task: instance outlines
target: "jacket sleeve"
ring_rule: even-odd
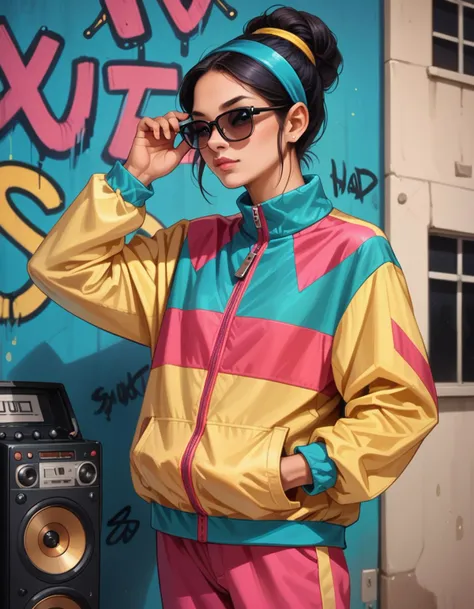
[[[86,186],[45,238],[29,262],[28,271],[35,284],[55,302],[75,315],[109,332],[148,346],[155,344],[169,289],[181,248],[187,233],[188,221],[182,221],[167,229],[159,230],[153,238],[135,235],[128,245],[124,237],[140,228],[146,216],[145,201],[154,191],[146,187],[117,162],[107,175],[99,174],[93,176]]]
[[[424,344],[415,319],[411,300],[403,273],[394,262],[385,262],[371,274],[353,296],[338,325],[334,338],[332,357],[332,366],[335,383],[346,404],[343,416],[330,426],[317,428],[310,444],[297,449],[307,460],[313,475],[313,485],[303,488],[309,495],[325,491],[339,504],[357,503],[375,498],[387,489],[400,475],[414,456],[422,441],[438,421],[437,396]]]

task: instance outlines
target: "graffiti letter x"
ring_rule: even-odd
[[[50,156],[62,157],[77,144],[80,138],[88,137],[92,124],[97,82],[96,78],[97,60],[89,58],[83,58],[74,62],[73,81],[67,104],[62,117],[57,119],[50,108],[41,89],[46,83],[55,67],[64,45],[64,40],[59,36],[50,32],[39,31],[25,55],[22,54],[5,19],[0,19],[0,76],[6,90],[0,98],[0,140],[4,135],[19,112],[25,129],[40,150],[46,149]]]

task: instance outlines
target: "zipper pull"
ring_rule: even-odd
[[[242,264],[238,270],[236,271],[235,275],[238,279],[242,279],[245,277],[249,270],[253,262],[257,255],[256,252],[250,252],[244,260]]]
[[[253,214],[253,218],[256,228],[259,229],[262,227],[260,218],[259,213],[258,206],[253,206],[252,209]]]

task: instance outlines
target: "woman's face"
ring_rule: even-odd
[[[253,117],[254,131],[250,137],[242,141],[228,142],[219,133],[217,129],[213,128],[207,147],[201,149],[201,155],[207,165],[226,187],[235,188],[252,185],[257,181],[270,179],[276,171],[279,176],[280,164],[278,153],[278,141],[279,125],[275,112],[265,112]],[[210,70],[200,78],[195,86],[192,118],[211,121],[227,110],[248,106],[267,107],[271,105],[266,100],[225,73]],[[218,164],[225,158],[233,162],[222,164]]]

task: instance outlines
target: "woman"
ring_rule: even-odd
[[[156,529],[160,586],[165,609],[274,609],[293,608],[344,609],[349,607],[349,578],[344,558],[345,528],[358,519],[360,502],[379,496],[403,471],[437,420],[436,396],[425,349],[414,316],[405,278],[382,230],[334,208],[325,195],[318,176],[301,174],[300,161],[325,124],[324,92],[334,83],[342,60],[333,35],[317,17],[289,8],[281,8],[252,20],[241,37],[210,53],[185,76],[179,96],[184,111],[141,120],[126,165],[116,164],[107,175],[95,175],[45,239],[28,266],[33,280],[45,293],[74,314],[111,332],[151,347],[153,364],[131,451],[132,478],[138,494],[152,504],[153,525]],[[145,201],[153,194],[152,183],[174,170],[190,147],[196,148],[200,183],[205,165],[229,188],[246,187],[237,203],[239,214],[181,221],[149,238],[137,236],[126,246],[123,238],[140,227],[145,217]],[[177,133],[185,139],[175,148]]]

